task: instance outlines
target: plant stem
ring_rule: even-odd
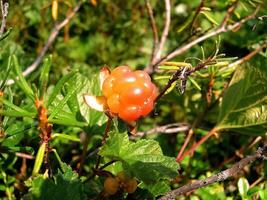
[[[187,151],[181,156],[177,159],[177,162],[181,162],[184,158],[185,157],[190,154],[191,154],[202,144],[208,139],[215,134],[217,130],[215,129],[217,128],[213,128],[212,130],[201,139],[196,143]]]

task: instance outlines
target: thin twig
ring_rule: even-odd
[[[34,62],[29,66],[27,68],[22,74],[24,75],[22,76],[26,76],[30,74],[38,67],[47,51],[49,48],[53,43],[57,37],[59,33],[59,32],[64,26],[68,24],[78,11],[83,3],[83,1],[79,1],[75,7],[70,13],[63,21],[58,24],[56,24],[52,30],[48,39],[45,45],[42,49],[41,52]],[[14,80],[10,79],[8,81],[7,79],[6,85],[10,85],[14,84]]]
[[[208,139],[212,136],[215,135],[217,130],[214,127],[210,132],[200,139],[198,142],[191,146],[192,147],[188,150],[181,156],[177,159],[177,162],[181,162],[187,155],[191,154],[202,144]]]
[[[257,7],[254,12],[241,20],[231,25],[224,25],[225,23],[225,19],[229,18],[228,17],[223,19],[222,25],[212,31],[211,31],[200,37],[190,42],[189,43],[175,49],[159,60],[154,64],[154,68],[160,64],[161,63],[169,60],[185,52],[197,44],[206,40],[221,33],[227,32],[235,29],[239,27],[245,23],[246,22],[254,18],[258,12],[260,8],[261,7]],[[228,16],[228,14],[225,15]]]
[[[151,62],[144,70],[149,73],[152,73],[154,69],[154,64],[160,59],[162,51],[166,42],[168,35],[170,26],[171,18],[171,7],[170,0],[165,0],[165,23],[163,31],[161,37],[159,45],[155,46],[155,48],[153,51]],[[152,28],[152,29],[154,33],[153,26]],[[150,19],[151,23],[153,22]],[[154,40],[155,42],[155,39]]]
[[[6,26],[6,19],[8,14],[8,10],[9,4],[8,2],[3,3],[3,0],[0,0],[0,4],[2,17],[2,21],[0,29],[0,38],[3,34]]]
[[[182,155],[190,140],[194,133],[193,129],[191,128],[188,132],[187,136],[179,152],[178,153],[176,158],[177,162],[179,161]]]
[[[27,159],[32,159],[30,160],[35,159],[35,157],[29,154],[24,153],[20,152],[16,152],[15,154],[18,158],[19,157]]]
[[[146,5],[147,11],[149,15],[150,24],[152,29],[153,35],[153,46],[152,51],[150,64],[148,65],[151,65],[155,56],[155,52],[158,45],[159,40],[158,35],[157,27],[156,24],[153,13],[153,9],[152,8],[149,0],[146,0]]]
[[[229,68],[239,65],[243,64],[243,63],[248,61],[249,60],[265,48],[267,48],[267,43],[265,43],[248,54],[240,59],[230,64],[229,64],[227,68]]]
[[[242,159],[231,167],[214,175],[207,178],[203,180],[199,180],[192,183],[190,183],[179,188],[169,192],[165,195],[162,197],[158,199],[160,200],[170,200],[174,199],[178,196],[194,190],[200,188],[204,187],[213,183],[223,181],[235,175],[240,172],[243,168],[249,164],[254,162],[256,160],[261,159],[265,159],[266,157],[266,147],[262,147],[264,148],[258,148],[258,150],[253,154],[246,157]]]
[[[170,0],[165,0],[165,14],[166,12],[165,20],[165,24],[163,32],[161,38],[159,45],[159,46],[156,52],[155,58],[157,61],[160,57],[165,44],[168,36],[170,26],[171,18],[171,11]]]
[[[155,101],[158,101],[172,85],[173,83],[179,79],[182,73],[185,68],[186,67],[182,67],[176,71],[169,80],[167,84],[159,94],[156,99]],[[191,69],[186,71],[184,79],[185,78],[189,76],[193,73],[202,69],[206,67],[208,63],[213,61],[216,58],[214,57],[210,57],[205,60],[205,61],[200,63],[195,67]]]
[[[134,136],[133,134],[133,138],[138,137],[143,137],[148,135],[164,133],[162,134],[171,134],[180,132],[184,132],[190,129],[190,125],[186,123],[172,123],[165,125],[156,127],[146,131],[141,132],[137,132]]]

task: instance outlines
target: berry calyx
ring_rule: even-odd
[[[158,91],[156,87],[151,81],[150,76],[145,72],[141,70],[133,71],[127,66],[119,66],[112,70],[109,76],[107,76],[103,83],[102,87],[102,91],[107,101],[108,106],[111,113],[119,117],[123,120],[130,124],[138,119],[147,115],[151,112],[154,106],[154,102],[158,94]]]

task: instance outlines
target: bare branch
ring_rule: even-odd
[[[265,48],[267,48],[267,43],[266,43],[262,45],[258,48],[254,50],[245,56],[238,60],[230,64],[229,64],[227,68],[230,68],[235,66],[240,65],[249,60],[256,55]]]
[[[209,58],[205,60],[206,61],[200,63],[195,67],[190,70],[186,70],[186,67],[182,67],[175,72],[169,80],[167,84],[159,94],[156,99],[155,101],[158,101],[172,85],[174,82],[181,78],[180,76],[185,69],[184,75],[187,76],[183,78],[185,78],[192,74],[193,73],[207,66],[208,63],[212,62],[215,58],[213,57],[209,57]]]
[[[153,55],[152,59],[151,64],[146,67],[145,70],[146,71],[149,73],[152,73],[154,66],[155,63],[160,59],[162,51],[166,42],[168,35],[170,26],[171,18],[171,9],[170,0],[165,0],[165,11],[166,15],[165,18],[165,22],[164,29],[162,33],[161,38],[159,45],[156,46],[155,50],[154,50],[152,55]]]
[[[160,200],[171,200],[178,196],[194,190],[200,188],[204,187],[213,183],[223,181],[239,173],[243,168],[249,164],[253,163],[256,160],[261,159],[265,159],[266,157],[266,146],[262,148],[258,148],[258,150],[253,154],[246,157],[242,159],[231,167],[214,175],[207,178],[203,180],[199,180],[192,183],[190,183],[179,188],[169,192],[165,195],[162,197],[158,199]]]
[[[3,34],[6,26],[6,20],[8,13],[8,9],[9,5],[8,2],[3,3],[3,0],[0,0],[0,4],[2,17],[2,23],[0,29],[0,38]]]
[[[69,23],[72,18],[73,18],[80,8],[83,2],[84,1],[79,1],[78,3],[72,11],[73,12],[70,12],[64,20],[58,24],[55,25],[51,32],[49,37],[46,43],[41,52],[34,62],[29,66],[27,68],[22,74],[24,75],[22,76],[26,76],[30,74],[38,67],[47,51],[49,48],[53,43],[57,37],[59,33],[59,32],[63,27]],[[14,80],[11,79],[7,81],[6,85],[10,85],[14,84]]]
[[[157,27],[156,24],[153,13],[153,9],[152,8],[149,0],[146,0],[146,6],[149,16],[151,26],[153,34],[153,47],[151,56],[151,60],[149,65],[151,65],[151,63],[153,60],[155,56],[155,52],[158,45],[159,40],[158,35]]]
[[[165,134],[171,134],[181,132],[188,131],[190,129],[190,125],[186,123],[173,123],[169,124],[157,127],[154,128],[146,131],[141,132],[137,132],[135,136],[134,134],[133,137],[143,137],[149,135],[162,133]]]
[[[154,61],[159,59],[161,55],[163,48],[166,42],[169,31],[170,24],[171,20],[171,11],[170,0],[165,0],[165,14],[166,12],[165,20],[165,24],[163,32],[161,38],[158,49],[156,51],[155,59]]]
[[[16,152],[15,154],[18,158],[19,157],[27,159],[35,159],[35,157],[29,154],[24,153],[20,152]]]
[[[206,40],[221,33],[227,32],[235,29],[242,26],[244,23],[254,18],[258,12],[260,8],[261,7],[257,7],[254,12],[241,20],[231,25],[228,25],[226,26],[225,22],[227,22],[229,14],[230,11],[232,12],[232,10],[230,10],[229,9],[226,15],[226,16],[223,21],[219,27],[194,40],[183,46],[177,48],[162,58],[154,64],[154,68],[155,67],[161,63],[169,60],[179,55],[180,55],[191,48],[197,44]]]

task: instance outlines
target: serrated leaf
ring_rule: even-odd
[[[156,196],[162,195],[166,193],[171,190],[170,186],[165,181],[162,181],[158,182],[154,184],[147,184],[141,183],[139,186],[140,188],[148,190],[152,195],[153,193],[153,196],[158,197]]]
[[[219,129],[226,129],[237,128],[235,129],[249,128],[259,126],[266,126],[267,122],[267,77],[266,72],[259,68],[246,66],[242,66],[237,69],[230,83],[230,85],[224,95],[216,128]],[[249,133],[254,134],[264,135],[266,132],[266,130],[262,132]]]
[[[63,199],[66,200],[82,200],[86,199],[86,197],[84,187],[79,178],[77,173],[73,172],[71,168],[65,164],[63,164],[64,171],[63,173],[59,172],[58,173],[54,178],[54,182],[53,179],[47,179],[42,176],[37,176],[32,182],[29,194],[28,194],[22,198],[24,199],[41,200],[48,200],[46,199],[53,200]]]
[[[175,159],[170,157],[164,156],[158,142],[152,140],[142,139],[136,142],[130,142],[127,133],[111,133],[105,145],[101,148],[100,153],[101,156],[121,161],[123,165],[123,167],[132,172],[135,177],[147,184],[151,184],[155,183],[161,179],[170,179],[176,177],[178,174],[177,169],[178,171],[179,166]]]

